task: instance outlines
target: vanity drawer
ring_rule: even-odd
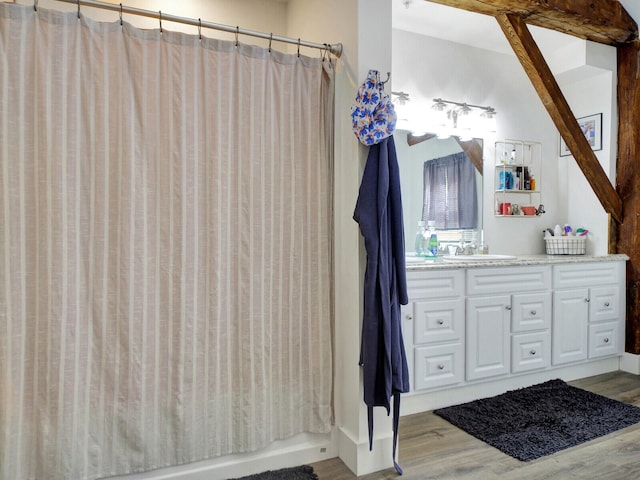
[[[460,299],[421,301],[414,302],[414,344],[419,344],[461,340],[464,332],[464,299]]]
[[[551,270],[549,265],[544,266],[512,267],[502,267],[469,269],[467,276],[467,295],[489,295],[509,293],[515,293],[546,290],[550,290],[551,278]]]
[[[546,368],[550,366],[551,360],[551,348],[550,350],[551,339],[550,330],[546,331],[513,335],[512,340],[512,372],[516,373]]]
[[[590,289],[589,314],[590,322],[596,322],[608,320],[618,320],[620,317],[620,294],[618,286],[606,286],[604,287],[595,287]]]
[[[580,287],[597,286],[605,284],[619,284],[624,281],[624,262],[595,262],[593,263],[586,263],[562,265],[555,265],[553,268],[553,288],[556,289]]]
[[[617,322],[608,322],[604,323],[593,324],[589,326],[589,358],[595,358],[619,354],[621,353],[620,336],[620,324]]]
[[[415,370],[414,390],[419,390],[453,385],[462,382],[464,378],[464,351],[462,343],[415,348],[414,353]]]
[[[551,292],[537,292],[539,293],[516,294],[512,296],[512,332],[517,333],[539,330],[550,329],[551,325]]]
[[[440,270],[411,272],[407,272],[407,286],[409,298],[414,299],[437,299],[453,297],[464,296],[464,282],[465,274],[463,269],[453,269],[451,270]]]

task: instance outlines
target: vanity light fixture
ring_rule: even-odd
[[[403,106],[410,101],[410,97],[408,93],[402,91],[398,92],[391,91],[392,95],[397,97],[396,98],[394,102],[395,104],[397,101],[397,104]]]
[[[457,135],[464,139],[471,138],[473,134],[480,132],[491,132],[495,131],[495,118],[496,112],[494,108],[489,106],[483,106],[447,100],[441,98],[433,99],[432,111],[437,112],[438,119],[435,122],[444,127],[437,135],[441,138],[446,138],[452,135]]]

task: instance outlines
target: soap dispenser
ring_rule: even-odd
[[[430,220],[427,224],[428,226],[428,231],[425,236],[429,239],[428,240],[426,255],[432,257],[436,257],[438,250],[438,244],[437,235],[435,227],[435,221]]]
[[[426,252],[426,240],[425,236],[426,234],[424,221],[418,221],[418,230],[416,234],[415,243],[415,256],[424,256]]]

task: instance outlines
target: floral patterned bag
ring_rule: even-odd
[[[383,84],[380,80],[378,71],[374,70],[369,70],[367,79],[363,85],[359,88],[356,98],[356,102],[351,109],[351,113],[353,129],[356,136],[361,143],[367,146],[376,144],[393,134],[397,118],[394,107],[388,95],[384,92]]]

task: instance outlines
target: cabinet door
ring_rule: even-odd
[[[509,373],[510,367],[510,296],[506,295],[487,297],[471,297],[467,299],[467,326],[466,349],[466,380],[472,380],[495,376]]]
[[[552,363],[556,365],[585,360],[588,352],[588,325],[589,303],[588,292],[586,288],[570,290],[562,290],[554,292],[553,297],[552,347]]]
[[[414,365],[413,358],[414,350],[413,346],[414,342],[413,338],[414,322],[414,302],[410,302],[406,305],[401,306],[402,326],[403,339],[407,360],[410,382],[410,391],[414,391]]]

